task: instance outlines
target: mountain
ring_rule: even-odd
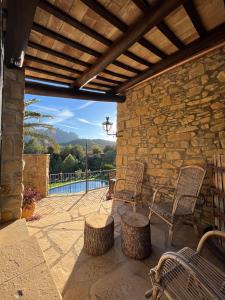
[[[116,143],[114,141],[110,141],[102,139],[82,139],[78,138],[78,139],[73,140],[67,143],[63,143],[64,146],[68,144],[75,145],[79,144],[85,147],[87,141],[88,146],[88,150],[90,147],[91,149],[93,145],[98,145],[102,148],[103,148],[107,145],[111,146],[115,146]]]
[[[65,143],[69,143],[71,141],[75,140],[79,138],[77,134],[73,132],[67,132],[60,129],[56,128],[55,132],[53,134],[57,142],[57,143],[61,144]]]

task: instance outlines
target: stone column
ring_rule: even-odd
[[[1,222],[5,222],[15,220],[21,217],[22,195],[23,190],[22,179],[23,162],[22,158],[23,148],[23,128],[24,106],[24,70],[18,69],[9,69],[5,67],[4,70],[3,96],[2,98],[3,102],[2,115],[2,142],[1,165],[1,182],[0,205],[1,213],[0,218]]]
[[[24,188],[33,188],[38,191],[41,195],[42,197],[46,197],[48,195],[49,171],[49,154],[25,154],[24,153],[23,158],[25,165],[23,172],[23,180]]]

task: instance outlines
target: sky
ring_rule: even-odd
[[[43,120],[47,123],[68,132],[74,132],[78,134],[79,138],[100,139],[112,140],[115,141],[115,137],[107,136],[103,129],[102,124],[106,116],[110,116],[110,121],[113,122],[113,130],[111,131],[116,131],[116,103],[102,102],[82,100],[62,98],[31,95],[25,95],[25,100],[36,98],[40,100],[38,103],[29,106],[29,110],[31,110],[45,114],[51,115],[54,118]]]

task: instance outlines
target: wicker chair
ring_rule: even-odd
[[[201,253],[205,241],[210,237],[216,237],[225,239],[225,232],[217,231],[210,231],[204,234],[199,243],[196,251],[186,247],[176,253],[172,252],[168,252],[162,255],[156,267],[150,270],[150,275],[153,287],[152,289],[145,293],[146,298],[152,297],[153,300],[158,300],[164,294],[168,299],[179,300],[190,300],[205,299],[210,300],[221,299],[225,299],[225,274],[219,269],[207,260],[202,257]]]
[[[141,192],[143,179],[144,171],[144,164],[140,162],[134,161],[127,166],[125,170],[125,178],[120,178],[116,179],[116,181],[114,189],[113,201],[121,201],[126,202],[131,204],[133,208],[133,211],[136,211],[136,206],[137,202],[140,202],[141,198]],[[121,188],[121,184],[122,182],[122,186]]]
[[[152,203],[150,207],[149,219],[154,213],[169,225],[169,231],[168,242],[171,246],[173,236],[174,228],[182,221],[187,217],[191,216],[193,225],[196,233],[197,233],[197,226],[195,222],[194,215],[194,211],[197,199],[199,198],[199,194],[203,181],[206,171],[202,168],[198,166],[188,166],[181,168],[178,178],[177,183],[175,188],[167,187],[161,187],[154,189],[153,199]],[[157,196],[160,196],[159,202],[156,203]]]

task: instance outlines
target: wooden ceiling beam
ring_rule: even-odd
[[[57,33],[43,26],[36,23],[33,23],[32,30],[33,30],[58,41],[74,48],[82,52],[87,53],[97,58],[100,58],[102,54],[90,48],[83,45]],[[139,70],[135,68],[125,64],[119,61],[114,61],[113,64],[117,66],[135,74],[140,74],[140,72]]]
[[[54,50],[52,49],[36,43],[29,41],[28,44],[28,46],[32,48],[43,52],[70,62],[89,68],[91,65],[91,64],[78,59],[65,54]],[[129,80],[131,77],[122,74],[107,70],[104,70],[103,73],[116,77],[127,80]]]
[[[29,70],[30,71],[39,73],[44,74],[51,76],[57,77],[63,79],[71,81],[73,81],[77,78],[71,76],[62,74],[56,73],[55,72],[44,69],[36,68],[38,67],[33,67],[26,65],[26,70]]]
[[[129,88],[144,80],[163,72],[170,68],[175,66],[186,61],[192,57],[202,52],[221,44],[225,42],[225,22],[223,24],[212,30],[207,33],[207,35],[187,45],[182,49],[172,54],[167,58],[157,63],[150,69],[146,71],[142,72],[142,74],[133,78],[130,81],[126,82],[119,87],[113,92],[119,93],[123,93]]]
[[[80,0],[97,14],[104,18],[107,21],[124,33],[125,33],[129,30],[129,26],[128,26],[118,18],[110,12],[101,4],[98,1],[94,0]],[[165,58],[167,55],[162,51],[146,39],[141,37],[138,41],[141,45],[153,53],[161,58]]]
[[[83,72],[79,70],[60,64],[47,60],[45,60],[36,56],[34,56],[26,54],[25,57],[26,61],[36,62],[41,64],[45,65],[59,69],[72,73],[81,75]],[[119,85],[118,84],[122,82],[120,81],[119,81],[107,78],[101,76],[97,76],[96,79],[97,79],[107,82],[115,84]]]
[[[206,33],[206,29],[205,29],[198,13],[195,7],[193,0],[189,0],[183,5],[188,15],[191,20],[192,23],[199,35],[201,37],[205,36],[207,32]]]
[[[172,30],[168,27],[164,21],[161,21],[156,27],[166,36],[168,40],[172,43],[179,49],[183,48],[184,46],[183,42],[176,36]],[[133,1],[137,7],[145,13],[147,9],[148,10],[151,9],[152,6],[145,0],[133,0]]]
[[[109,47],[113,44],[113,42],[102,35],[100,34],[96,31],[90,28],[86,25],[80,22],[62,10],[57,7],[53,5],[49,2],[45,0],[39,0],[38,5],[40,8],[44,10],[53,15],[64,22],[79,30],[89,36],[103,44]],[[136,61],[146,66],[150,67],[152,64],[146,60],[136,55],[129,51],[127,51],[123,54]]]
[[[52,67],[66,71],[72,73],[81,75],[82,73],[82,71],[71,68],[64,65],[59,64],[48,60],[45,60],[35,56],[33,56],[26,54],[25,57],[26,61],[36,62],[44,65]]]
[[[22,67],[24,58],[24,54],[26,49],[30,34],[34,16],[38,0],[18,0],[16,1],[12,0],[8,0],[7,4],[8,8],[7,17],[6,30],[5,43],[4,41],[5,56],[4,60],[5,64],[9,67]]]
[[[71,80],[69,81],[74,81],[76,78],[69,75],[67,75],[56,73],[52,71],[41,69],[36,67],[32,67],[27,65],[26,68],[28,70],[44,74],[57,77],[64,79]],[[68,70],[70,69],[70,68],[62,66],[63,65],[57,64],[46,60],[41,60],[37,58],[38,59],[34,60],[33,61],[59,69],[69,72],[72,72]],[[94,85],[105,88],[110,89],[114,86],[106,84],[98,82],[93,82]],[[73,68],[72,70],[75,71]],[[100,79],[101,81],[101,78],[97,78]],[[28,60],[29,62],[29,57]],[[75,72],[73,73],[76,74]]]
[[[55,87],[57,86],[48,85],[34,82],[30,82],[29,81],[25,82],[25,92],[28,94],[40,95],[45,96],[50,96],[64,98],[69,98],[76,99],[97,101],[112,102],[124,102],[126,98],[125,96],[122,96],[106,93],[91,92],[82,90],[78,90],[71,88]]]
[[[110,64],[125,51],[132,45],[137,41],[147,32],[152,28],[157,25],[160,21],[172,11],[182,4],[185,0],[175,0],[165,1],[161,0],[152,8],[150,14],[149,12],[144,15],[139,19],[136,22],[123,36],[119,39],[98,59],[96,63],[81,75],[75,82],[75,86],[80,87],[86,84],[100,73]]]

